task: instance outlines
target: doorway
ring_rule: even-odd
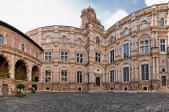
[[[6,96],[4,97],[8,96],[8,85],[7,84],[3,84],[2,90],[3,96]]]
[[[166,86],[167,84],[166,76],[161,76],[161,78],[162,86]]]
[[[96,86],[100,86],[100,77],[96,77]]]

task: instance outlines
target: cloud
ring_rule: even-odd
[[[109,16],[108,19],[107,19],[104,21],[105,29],[108,29],[109,28],[118,21],[127,16],[129,14],[127,12],[121,9],[118,10],[114,13]]]
[[[164,3],[168,3],[169,0],[144,0],[146,5],[149,6],[156,4]]]
[[[26,32],[35,28],[48,25],[66,25],[78,27],[80,26],[80,17],[81,11],[83,6],[80,5],[80,8],[77,2],[75,4],[74,0],[1,0],[0,15],[1,13],[0,20],[1,20],[6,22],[10,24],[15,27],[24,32]]]

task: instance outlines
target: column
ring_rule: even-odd
[[[15,58],[14,60],[15,56],[13,55],[12,54],[10,61],[10,66],[9,64],[10,67],[9,68],[10,78],[13,79],[15,78],[14,73],[15,75]]]

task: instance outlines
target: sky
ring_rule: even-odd
[[[25,33],[36,28],[45,26],[54,25],[58,25],[73,26],[79,28],[81,23],[81,17],[80,19],[81,12],[84,8],[88,8],[90,6],[95,9],[97,16],[97,17],[105,27],[105,29],[107,29],[113,25],[116,22],[130,14],[138,10],[154,4],[162,3],[166,3],[169,1],[167,0],[0,0],[1,4],[0,5],[0,20],[5,22],[15,27],[21,31]]]

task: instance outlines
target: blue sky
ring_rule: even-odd
[[[100,19],[105,28],[106,29],[113,25],[116,22],[131,13],[148,6],[155,4],[161,3],[168,2],[168,0],[1,0],[0,13],[1,13],[0,20],[4,21],[24,32],[24,33],[28,31],[36,28],[39,27],[51,25],[66,25],[71,26],[80,27],[81,19],[80,20],[81,10],[84,10],[83,9],[88,7],[89,5],[95,9],[97,14],[97,18]]]

